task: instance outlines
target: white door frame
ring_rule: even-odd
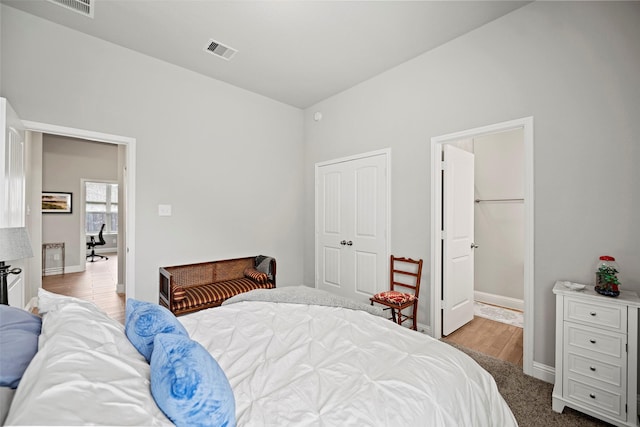
[[[390,232],[391,216],[391,148],[384,149],[373,151],[321,162],[315,164],[315,205],[314,209],[315,215],[315,232],[314,245],[315,259],[314,278],[315,288],[318,288],[319,272],[319,255],[318,251],[319,235],[319,217],[318,213],[319,203],[318,197],[319,171],[321,167],[333,164],[351,161],[379,155],[385,155],[386,163],[386,173],[385,177],[387,197],[386,212],[386,216],[385,251],[385,255],[384,259],[385,265],[386,277],[388,277],[390,246],[390,242],[391,236]]]
[[[441,317],[442,297],[441,285],[442,273],[441,265],[442,259],[440,248],[440,225],[442,221],[442,190],[441,159],[442,145],[465,139],[475,138],[486,135],[516,129],[523,129],[524,137],[524,225],[525,229],[524,248],[524,318],[523,341],[523,373],[533,376],[534,326],[534,218],[533,165],[533,116],[514,120],[448,134],[431,138],[431,297],[430,318],[432,336],[437,339],[441,339],[442,323]]]
[[[126,167],[127,171],[125,183],[126,187],[126,211],[125,236],[126,276],[125,291],[127,298],[135,298],[135,256],[135,175],[136,153],[136,139],[134,138],[91,131],[31,121],[22,120],[26,130],[36,132],[77,138],[94,141],[126,146]]]

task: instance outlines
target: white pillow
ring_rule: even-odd
[[[50,311],[54,311],[70,303],[75,303],[79,305],[85,306],[90,310],[105,314],[94,304],[88,301],[73,297],[61,295],[47,291],[41,288],[38,288],[37,306],[39,314],[42,315]]]
[[[110,318],[93,304],[75,298],[59,296],[42,290],[39,294],[39,307],[44,313],[38,352],[26,370],[16,391],[6,422],[10,425],[172,425],[155,403],[150,392],[150,367],[129,341],[124,333],[123,325]]]

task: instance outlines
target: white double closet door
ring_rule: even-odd
[[[316,287],[339,295],[367,303],[371,295],[388,288],[388,252],[387,239],[389,192],[388,170],[389,152],[385,151],[365,154],[352,158],[316,164]]]

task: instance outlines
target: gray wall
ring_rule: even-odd
[[[302,137],[303,115],[301,110],[74,31],[2,5],[2,76],[0,95],[9,99],[18,114],[26,120],[136,138],[136,206],[135,297],[150,301],[158,301],[158,268],[162,266],[261,254],[275,256],[278,263],[278,281],[280,285],[300,284],[302,280]],[[172,217],[158,217],[159,203],[173,205]]]
[[[640,210],[640,156],[638,138],[640,131],[640,2],[534,2],[474,31],[305,110],[305,206],[305,283],[313,283],[314,163],[386,147],[392,147],[391,251],[430,260],[430,139],[434,137],[527,116],[534,116],[535,276],[535,313],[534,361],[554,366],[555,302],[551,289],[558,278],[592,284],[594,262],[603,252],[617,257],[625,278],[624,288],[640,291],[640,222],[636,221]],[[421,323],[429,316],[426,305],[419,313]],[[315,123],[313,113],[321,110],[324,119]],[[427,265],[424,272],[429,278],[431,267]],[[429,300],[428,286],[423,298]]]
[[[475,291],[516,299],[522,301],[524,296],[524,202],[482,202],[474,204],[475,242],[479,246],[474,252],[474,283]],[[522,128],[510,131],[474,138],[475,180],[475,198],[481,200],[492,199],[524,199],[524,136]]]
[[[42,187],[44,192],[72,192],[72,214],[42,214],[42,233],[43,243],[58,242],[65,242],[65,263],[66,267],[75,267],[76,271],[84,270],[84,259],[86,252],[86,245],[80,246],[81,239],[81,224],[82,196],[81,179],[117,182],[118,178],[117,146],[116,145],[45,134],[43,138],[42,165]],[[113,243],[114,236],[105,236],[106,241],[112,249],[116,247]],[[47,263],[48,267],[53,264]]]

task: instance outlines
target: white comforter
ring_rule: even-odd
[[[417,332],[400,327],[387,320],[361,311],[335,307],[267,302],[241,302],[198,312],[180,318],[192,338],[204,345],[223,368],[234,390],[238,426],[276,426],[514,426],[517,422],[498,391],[494,379],[468,356],[448,345]]]
[[[462,352],[420,333],[400,327],[385,319],[360,310],[316,305],[245,301],[203,311],[179,318],[194,339],[203,344],[217,360],[231,382],[236,402],[238,426],[424,426],[513,426],[517,423],[498,391],[493,378]],[[44,316],[38,352],[27,369],[17,390],[6,421],[8,425],[113,425],[157,426],[172,425],[155,403],[150,391],[150,367],[128,340],[121,325],[90,303],[41,291],[39,307]]]

